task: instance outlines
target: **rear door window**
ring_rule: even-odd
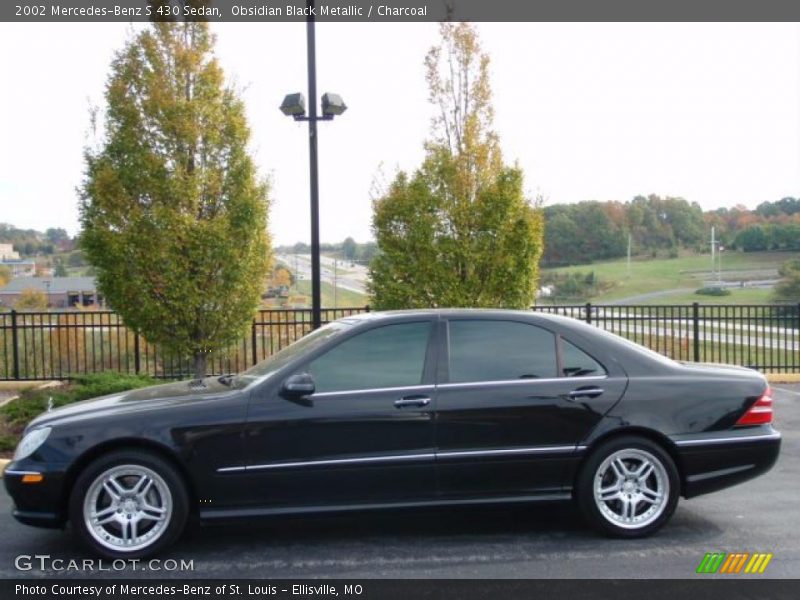
[[[537,326],[513,321],[478,320],[451,320],[449,324],[449,382],[454,383],[489,381],[504,381],[558,377],[555,338],[554,334]]]
[[[606,371],[602,365],[575,345],[562,338],[562,371],[564,377],[570,377],[600,376],[606,375]]]

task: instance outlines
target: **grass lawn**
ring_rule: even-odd
[[[653,292],[684,288],[695,290],[703,287],[703,281],[711,279],[710,254],[683,256],[671,259],[638,259],[632,261],[630,275],[625,259],[549,270],[558,273],[587,273],[594,271],[599,281],[613,284],[607,291],[592,298],[592,302],[601,303]],[[733,251],[722,253],[722,278],[736,278],[736,271],[751,271],[754,277],[761,271],[769,272],[776,270],[782,263],[800,256],[798,252],[767,252],[747,253]],[[707,303],[737,303],[764,302],[768,296],[769,290],[744,289],[735,291],[729,296],[718,298],[696,295],[692,292],[666,297],[648,299],[642,303],[680,303],[697,301]]]
[[[0,457],[10,458],[18,442],[24,427],[36,416],[47,410],[49,399],[52,398],[53,406],[57,407],[83,400],[156,384],[164,382],[142,375],[132,375],[113,372],[105,372],[94,374],[78,376],[68,384],[58,388],[28,389],[23,391],[18,398],[0,408]]]
[[[326,282],[322,282],[321,287],[321,299],[323,308],[346,307],[363,307],[369,303],[369,299],[367,295],[340,288],[337,289],[336,296],[336,304],[334,307],[334,290],[332,285]],[[311,301],[311,281],[303,279],[297,282],[298,293],[292,288],[289,294],[294,295],[298,294],[308,296],[309,306]]]

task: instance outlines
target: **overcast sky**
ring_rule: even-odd
[[[541,194],[548,204],[593,199],[628,200],[638,194],[678,195],[708,208],[758,203],[800,193],[800,24],[478,24],[485,51],[489,52],[498,130],[506,159],[523,167],[530,196]],[[0,220],[25,228],[65,227],[72,235],[79,230],[75,189],[82,177],[82,149],[87,140],[89,102],[103,106],[103,89],[113,51],[121,47],[132,28],[122,24],[1,24],[0,38]],[[397,168],[412,170],[419,164],[431,114],[422,65],[425,52],[437,39],[437,24],[317,24],[318,90],[339,92],[350,109],[332,123],[320,123],[321,240],[338,241],[349,235],[362,242],[370,238],[370,185],[381,164],[389,178]],[[270,229],[277,244],[309,239],[307,127],[282,116],[277,108],[284,93],[306,89],[305,25],[301,24],[229,23],[215,26],[218,56],[227,75],[241,85],[253,133],[252,150],[262,173],[273,180]]]

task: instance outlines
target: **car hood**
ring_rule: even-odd
[[[55,425],[61,423],[106,416],[114,414],[153,410],[169,406],[192,403],[202,398],[237,393],[233,388],[219,382],[215,377],[202,379],[202,384],[196,380],[176,382],[136,389],[77,402],[45,412],[34,419],[27,427],[25,431],[38,427]]]

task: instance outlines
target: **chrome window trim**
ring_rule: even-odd
[[[492,385],[521,385],[535,383],[574,382],[584,381],[601,380],[608,379],[608,375],[598,375],[596,376],[574,377],[538,378],[533,378],[506,380],[476,381],[474,382],[459,382],[438,384],[436,388],[474,387]]]
[[[564,446],[546,446],[468,451],[449,451],[443,452],[363,457],[340,459],[326,459],[310,461],[296,461],[269,463],[258,465],[227,467],[217,469],[217,473],[225,473],[290,468],[313,466],[372,463],[433,460],[440,458],[447,459],[465,457],[489,456],[550,454],[554,453],[569,452],[575,453],[584,451],[587,447],[583,445],[566,445]]]
[[[415,391],[434,390],[436,386],[433,384],[424,384],[426,385],[403,386],[393,387],[356,389],[336,391],[316,393],[308,397],[315,399],[319,399],[327,397],[360,393],[370,393]]]
[[[608,375],[600,375],[596,376],[568,377],[544,378],[536,378],[505,380],[499,380],[430,384],[423,384],[411,386],[406,386],[354,389],[315,393],[309,397],[314,398],[323,398],[331,396],[345,395],[357,393],[376,393],[397,391],[399,392],[431,389],[461,387],[473,387],[489,385],[521,385],[535,383],[549,383],[571,381],[577,382],[582,381],[603,380],[608,379]]]
[[[14,470],[7,469],[1,472],[4,475],[23,476],[28,475],[42,475],[42,472],[32,471],[28,471]]]
[[[781,438],[780,432],[773,432],[767,434],[727,437],[712,437],[699,439],[681,440],[673,440],[677,446],[690,446],[729,443],[742,443],[755,442],[765,440],[776,440]]]

